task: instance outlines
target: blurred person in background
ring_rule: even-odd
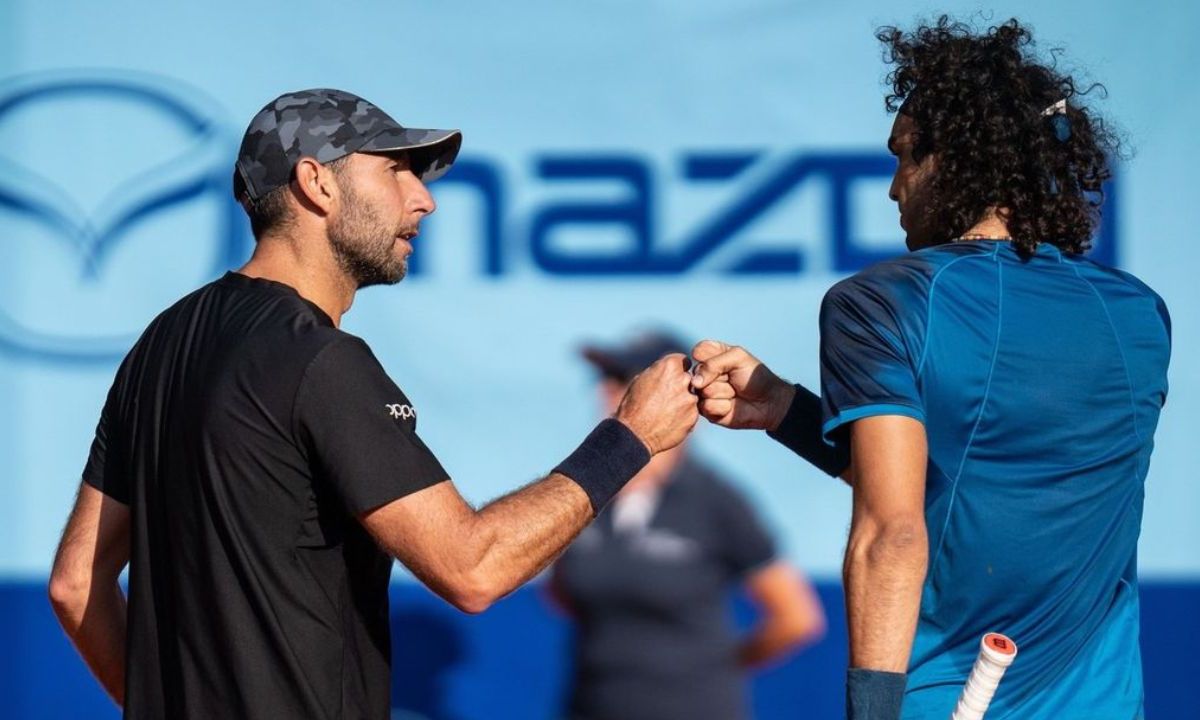
[[[797,570],[779,557],[775,543],[745,497],[681,445],[658,455],[629,482],[606,512],[570,546],[553,567],[550,589],[556,602],[568,612],[576,627],[575,664],[567,715],[572,720],[733,720],[748,717],[747,670],[781,659],[824,634],[824,612],[812,587]],[[654,331],[612,347],[587,346],[582,353],[598,372],[602,415],[613,413],[633,378],[664,354],[686,352],[687,347],[668,334]],[[759,623],[740,639],[733,628],[729,602],[733,590],[743,590],[759,610]]]

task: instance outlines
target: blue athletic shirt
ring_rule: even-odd
[[[1033,258],[1023,259],[1008,242],[976,241],[933,246],[871,267],[833,286],[821,307],[821,364],[825,438],[832,443],[846,443],[848,424],[867,416],[904,415],[924,422],[929,446],[925,507],[930,552],[902,717],[948,719],[987,631],[1008,634],[1020,648],[993,700],[987,719],[1141,718],[1143,704],[1136,569],[1136,550],[1153,435],[1166,394],[1171,322],[1162,299],[1133,276],[1042,243]]]

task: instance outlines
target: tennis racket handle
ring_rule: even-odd
[[[998,685],[1005,671],[1016,657],[1017,648],[1011,639],[998,633],[988,633],[982,638],[980,651],[950,719],[952,720],[982,720],[989,706]]]

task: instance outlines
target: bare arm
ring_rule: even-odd
[[[760,666],[780,658],[804,645],[814,642],[824,634],[825,618],[821,604],[812,587],[794,568],[782,561],[775,561],[756,571],[746,579],[746,588],[751,598],[762,612],[762,619],[740,648],[739,658],[742,665],[748,667]]]
[[[477,511],[468,506],[451,482],[441,483],[395,501],[363,515],[362,523],[381,545],[437,593],[465,612],[479,612],[537,574],[573,540],[598,511],[580,484],[564,475],[553,474],[499,499]],[[689,378],[680,355],[660,359],[632,382],[615,418],[630,429],[652,454],[677,446],[690,431],[698,417],[695,398],[688,393]]]
[[[380,543],[435,592],[465,612],[478,613],[540,572],[594,517],[587,494],[571,479],[555,474],[507,495],[476,511],[467,504],[451,482],[441,483],[368,513],[361,521]]]
[[[860,419],[851,426],[851,446],[855,470],[851,531],[843,568],[850,644],[850,667],[903,673],[907,671],[928,559],[928,546],[924,513],[924,499],[927,446],[924,425],[915,419],[899,416],[883,416]]]
[[[125,684],[126,600],[117,580],[129,559],[130,515],[127,507],[84,483],[80,490],[57,552],[49,586],[51,603],[61,625],[94,675],[118,705],[123,705]]]

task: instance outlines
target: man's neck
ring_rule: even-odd
[[[999,216],[997,212],[993,210],[988,212],[982,220],[960,235],[959,238],[963,240],[977,240],[981,239],[1000,240],[1007,240],[1011,239],[1007,225]]]
[[[280,282],[295,289],[300,296],[320,307],[332,320],[335,326],[340,326],[341,317],[351,308],[357,287],[340,267],[325,242],[303,242],[293,236],[289,238],[266,236],[258,240],[253,256],[238,272],[247,276]]]

